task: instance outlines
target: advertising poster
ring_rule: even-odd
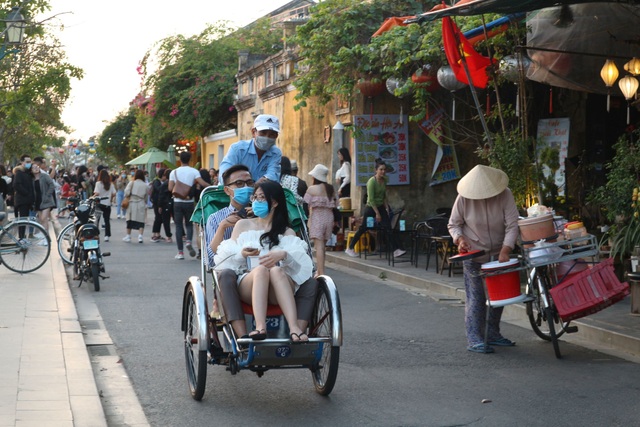
[[[388,185],[410,185],[408,142],[408,117],[394,114],[392,115],[360,115],[354,117],[355,165],[356,175],[355,184],[361,186],[365,186],[367,182],[375,173],[375,158],[381,158],[387,166]]]
[[[556,148],[559,152],[559,163],[560,167],[556,173],[555,179],[555,183],[558,187],[558,195],[565,195],[565,161],[568,154],[568,150],[570,126],[570,122],[569,118],[553,118],[551,119],[543,119],[539,120],[537,134],[537,148],[538,152],[545,147],[550,146]],[[546,166],[543,171],[546,177],[552,172]]]
[[[444,111],[438,108],[435,112],[418,123],[420,128],[431,140],[437,144],[437,150],[434,162],[430,185],[431,186],[458,179],[460,178],[460,174],[455,149],[452,144],[447,144],[445,138],[445,131],[446,133]]]

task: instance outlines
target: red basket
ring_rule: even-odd
[[[587,270],[571,276],[550,290],[551,295],[559,314],[563,321],[574,320],[597,312],[621,300],[629,294],[629,286],[627,282],[621,283],[616,277],[613,267],[613,259],[609,258]]]

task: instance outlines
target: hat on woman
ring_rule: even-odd
[[[477,200],[491,198],[503,192],[508,186],[509,179],[505,172],[498,169],[482,165],[477,165],[458,182],[457,189],[458,193],[464,198]]]
[[[327,167],[321,164],[318,164],[307,174],[313,177],[319,181],[326,183],[329,171]]]

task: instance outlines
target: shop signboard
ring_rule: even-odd
[[[556,172],[555,177],[555,183],[558,188],[558,195],[563,196],[565,193],[565,161],[568,154],[568,150],[570,126],[570,118],[552,118],[548,119],[542,119],[538,121],[537,140],[537,151],[538,155],[545,147],[551,146],[559,151],[559,168]],[[551,172],[551,170],[545,166],[543,172],[547,177]]]

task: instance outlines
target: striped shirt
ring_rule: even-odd
[[[210,247],[210,243],[214,236],[221,222],[230,215],[236,212],[236,209],[231,205],[210,215],[205,226],[205,239],[207,254],[207,266],[213,267],[214,263],[213,258],[214,260],[215,252]],[[226,240],[230,238],[234,227],[230,227],[225,230],[223,238]]]

